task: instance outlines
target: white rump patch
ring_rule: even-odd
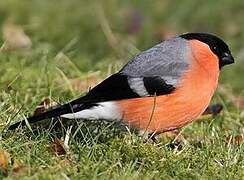
[[[87,109],[77,112],[73,113],[65,114],[60,117],[62,117],[70,119],[80,119],[97,120],[101,119],[108,120],[121,120],[122,116],[118,109],[118,108],[115,103],[111,102],[104,102],[100,103],[96,103],[99,105],[93,107],[89,109]]]

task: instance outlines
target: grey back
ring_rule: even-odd
[[[124,74],[132,78],[139,77],[148,77],[159,76],[166,81],[167,84],[176,85],[178,81],[182,74],[189,68],[191,61],[189,58],[189,53],[191,53],[191,49],[189,43],[184,39],[180,37],[177,37],[164,41],[162,43],[158,44],[151,48],[139,54],[127,64],[126,64],[119,73]]]

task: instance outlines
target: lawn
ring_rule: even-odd
[[[244,30],[243,15],[244,1],[239,0],[205,1],[186,0],[142,1],[116,0],[94,1],[68,0],[1,0],[0,5],[0,27],[2,31],[0,38],[1,51],[0,58],[0,179],[160,179],[244,179],[244,98],[243,94],[244,84]],[[182,137],[175,141],[174,134],[161,135],[159,141],[155,143],[144,139],[133,133],[120,130],[110,123],[100,122],[62,122],[53,128],[55,122],[51,121],[35,126],[23,128],[11,132],[5,131],[8,125],[32,114],[43,100],[48,98],[57,103],[63,103],[76,98],[85,93],[93,86],[109,75],[115,72],[132,57],[168,37],[187,32],[211,32],[219,35],[229,44],[235,58],[236,63],[223,69],[221,74],[220,85],[212,102],[224,105],[221,113],[215,116],[210,115],[204,116],[192,124],[180,130]],[[66,140],[71,126],[72,128],[68,143],[62,144]]]

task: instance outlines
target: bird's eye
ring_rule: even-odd
[[[213,50],[217,50],[217,47],[215,46],[213,46]]]

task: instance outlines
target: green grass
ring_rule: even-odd
[[[162,137],[160,143],[156,144],[147,142],[136,135],[114,129],[109,123],[80,123],[79,127],[73,122],[73,130],[78,133],[72,134],[69,144],[69,150],[65,156],[57,156],[50,152],[51,141],[55,138],[63,139],[66,133],[66,129],[69,124],[62,128],[51,130],[45,126],[33,127],[34,134],[27,128],[12,132],[3,132],[9,121],[13,122],[31,114],[44,97],[48,96],[59,102],[66,102],[79,96],[84,93],[76,90],[69,85],[72,78],[85,77],[92,72],[99,72],[99,79],[103,79],[109,74],[115,72],[132,57],[141,50],[145,50],[160,41],[163,32],[178,34],[185,32],[204,31],[216,33],[225,39],[230,45],[236,60],[236,64],[223,69],[221,76],[221,84],[231,88],[236,95],[242,94],[244,86],[243,80],[244,64],[243,49],[244,35],[243,12],[244,2],[240,0],[207,1],[181,0],[171,1],[129,1],[109,0],[103,1],[55,0],[51,1],[45,0],[9,0],[0,2],[0,27],[8,20],[22,26],[33,42],[31,50],[0,52],[0,148],[10,152],[12,161],[18,161],[26,167],[14,175],[12,171],[13,162],[9,164],[8,175],[0,173],[0,178],[15,179],[156,179],[244,179],[244,149],[243,144],[235,144],[226,142],[226,136],[243,134],[243,109],[236,108],[226,96],[217,91],[213,102],[224,103],[224,110],[220,115],[196,122],[182,130],[187,142],[175,149],[169,145],[170,139]],[[140,22],[138,30],[134,33],[130,28],[130,20],[133,13],[139,15]],[[4,41],[0,35],[0,44]]]

